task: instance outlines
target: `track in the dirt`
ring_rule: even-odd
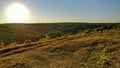
[[[44,46],[46,44],[39,43],[35,43],[37,44],[30,44],[21,46],[17,46],[13,48],[9,48],[1,50],[0,51],[0,58],[3,57],[9,56],[15,54],[21,53],[25,51],[33,49]]]

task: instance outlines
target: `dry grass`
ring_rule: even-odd
[[[3,51],[8,49],[6,49],[0,50],[0,58],[0,68],[119,68],[120,66],[120,31],[114,30],[109,30],[111,31],[107,31],[103,33],[94,32],[96,33],[83,34],[71,35],[67,37],[63,37],[50,40],[48,40],[36,43],[29,45],[23,45],[16,48],[16,47],[11,48],[12,50],[5,52],[7,51]],[[9,54],[11,55],[6,55],[6,53]],[[3,55],[5,56],[2,56]]]

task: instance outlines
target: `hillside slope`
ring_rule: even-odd
[[[52,31],[52,26],[51,28],[50,24],[24,24],[20,23],[18,24],[3,24],[6,26],[11,27],[15,29],[26,30],[40,33],[46,33],[50,31],[51,29]]]
[[[68,23],[42,23],[38,24],[40,23],[36,24],[38,23],[34,24],[21,24],[23,23],[19,24],[5,24],[5,26],[11,27],[15,29],[26,30],[32,31],[35,32],[43,33],[47,33],[52,30],[60,31],[64,33],[71,33],[69,32],[74,33],[76,33],[80,31],[82,31],[86,29],[92,29],[105,26],[109,25],[110,23],[109,24],[101,23],[75,23],[77,22],[72,23],[66,22]],[[116,24],[118,25],[117,22]]]
[[[16,47],[12,47],[6,48],[0,50],[0,68],[81,68],[79,67],[86,68],[119,68],[120,66],[120,31],[118,30],[108,30],[110,31],[106,31],[103,33],[98,32],[90,33],[85,33],[81,34],[71,35],[67,37],[63,37],[49,40],[32,43],[28,44],[16,45]]]
[[[59,37],[64,35],[75,34],[81,32],[90,32],[97,31],[102,29],[106,30],[115,29],[120,29],[120,24],[118,23],[48,23],[44,24],[46,23],[42,24],[43,23],[39,24],[24,24],[20,23],[22,24],[0,24],[0,46],[2,42],[3,43],[5,44],[3,45],[7,45],[13,43],[22,43],[28,40],[35,41],[37,41],[41,39],[42,38],[54,38]]]
[[[1,43],[4,43],[4,45],[8,45],[8,44],[16,42],[17,43],[22,43],[26,41],[26,40],[37,41],[41,38],[42,34],[40,34],[40,33],[27,30],[16,29],[5,25],[0,25],[0,44],[1,45]],[[1,47],[1,46],[0,46],[0,47]]]

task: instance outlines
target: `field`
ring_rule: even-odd
[[[65,23],[67,24],[60,23],[56,24],[50,23],[52,24],[4,24],[0,25],[0,40],[1,42],[0,47],[1,45],[0,52],[0,68],[119,68],[120,66],[120,24],[117,23],[113,24],[108,23],[104,24],[104,23],[99,24],[87,23],[74,23],[76,24],[70,23]]]

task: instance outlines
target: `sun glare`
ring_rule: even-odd
[[[18,3],[13,3],[15,4],[11,4],[7,9],[7,17],[9,22],[21,23],[29,21],[28,20],[29,16],[29,12],[27,8],[23,5]]]

